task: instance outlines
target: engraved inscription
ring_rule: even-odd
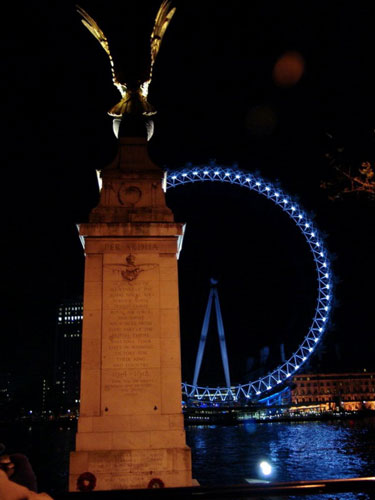
[[[104,250],[107,251],[120,251],[121,249],[121,245],[118,243],[106,243],[104,247]]]
[[[150,450],[139,450],[111,451],[109,457],[107,452],[95,452],[90,455],[90,470],[95,473],[108,472],[108,460],[111,459],[111,471],[115,474],[127,473],[140,471],[165,470],[168,468],[168,459],[167,450],[157,449],[159,450],[148,449]]]
[[[117,254],[118,257],[132,253],[138,256],[141,254],[145,254],[151,256],[154,254],[166,253],[175,255],[177,251],[176,241],[173,239],[158,241],[149,241],[142,242],[142,240],[131,241],[130,239],[122,240],[103,241],[99,239],[86,239],[86,254],[96,254],[101,253],[105,255],[112,254]]]
[[[137,252],[148,251],[155,251],[155,252],[159,251],[159,247],[157,243],[152,243],[144,242],[146,243],[132,242],[127,242],[126,244],[114,243],[107,243],[103,246],[105,251],[123,251],[125,250]]]
[[[106,263],[104,269],[103,298],[102,392],[103,406],[108,407],[110,413],[124,412],[125,410],[149,404],[145,395],[156,395],[152,400],[154,404],[158,402],[158,375],[160,368],[159,309],[159,266],[155,263],[142,264],[143,259],[137,257],[138,266],[136,266],[134,256],[130,254],[131,261],[128,266],[142,269],[146,268],[148,272],[138,271],[133,280],[123,275],[130,270],[125,267],[117,264],[118,258],[114,255],[111,262]]]

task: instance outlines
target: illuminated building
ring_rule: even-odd
[[[0,373],[0,407],[4,405],[4,406],[10,402],[12,398],[11,393],[11,377],[10,373]]]
[[[43,376],[30,373],[26,382],[23,373],[9,371],[0,373],[0,421],[10,421],[14,418],[27,415],[40,415],[46,412],[49,385],[47,379]]]
[[[81,349],[81,340],[83,309],[83,305],[82,298],[66,300],[59,305],[57,313],[56,341],[55,346],[54,381],[55,402],[60,410],[75,412],[79,407],[80,381]]]
[[[319,404],[321,411],[331,410],[341,408],[348,411],[355,411],[363,409],[368,409],[375,410],[375,372],[364,372],[357,373],[308,374],[295,375],[293,378],[293,387],[291,393],[291,403],[297,405],[304,405],[309,406]]]

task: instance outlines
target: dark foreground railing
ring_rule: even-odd
[[[162,499],[176,499],[180,500],[191,499],[224,499],[255,498],[260,499],[272,497],[277,498],[288,498],[288,496],[296,496],[347,493],[358,493],[369,494],[367,498],[375,498],[375,475],[374,477],[309,481],[287,482],[255,483],[248,485],[222,486],[218,487],[209,486],[205,487],[170,488],[142,490],[123,490],[63,493],[54,496],[55,500],[117,500]],[[341,497],[332,497],[336,499]]]

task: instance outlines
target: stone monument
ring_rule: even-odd
[[[119,148],[115,160],[100,173],[103,183],[99,205],[90,213],[89,222],[80,225],[80,235],[84,238],[86,259],[85,267],[80,414],[76,439],[76,449],[70,456],[69,491],[82,491],[158,487],[192,486],[191,453],[186,444],[181,402],[181,378],[177,258],[182,243],[183,224],[175,223],[172,211],[166,206],[163,188],[164,173],[150,160],[147,149],[147,137],[151,125],[137,91],[129,94],[125,111],[117,120]]]

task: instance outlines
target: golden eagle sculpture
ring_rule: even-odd
[[[176,9],[171,7],[171,2],[168,0],[164,0],[161,5],[155,19],[154,27],[151,34],[150,41],[150,62],[148,76],[142,80],[130,81],[121,81],[119,74],[116,70],[109,46],[108,40],[104,33],[93,18],[82,8],[77,5],[77,11],[82,17],[82,22],[84,25],[99,42],[109,57],[111,68],[113,84],[119,91],[121,95],[121,101],[111,108],[108,114],[116,118],[120,118],[126,114],[140,114],[148,116],[155,114],[156,110],[153,107],[147,100],[148,88],[152,78],[153,67],[165,32],[174,14]]]

